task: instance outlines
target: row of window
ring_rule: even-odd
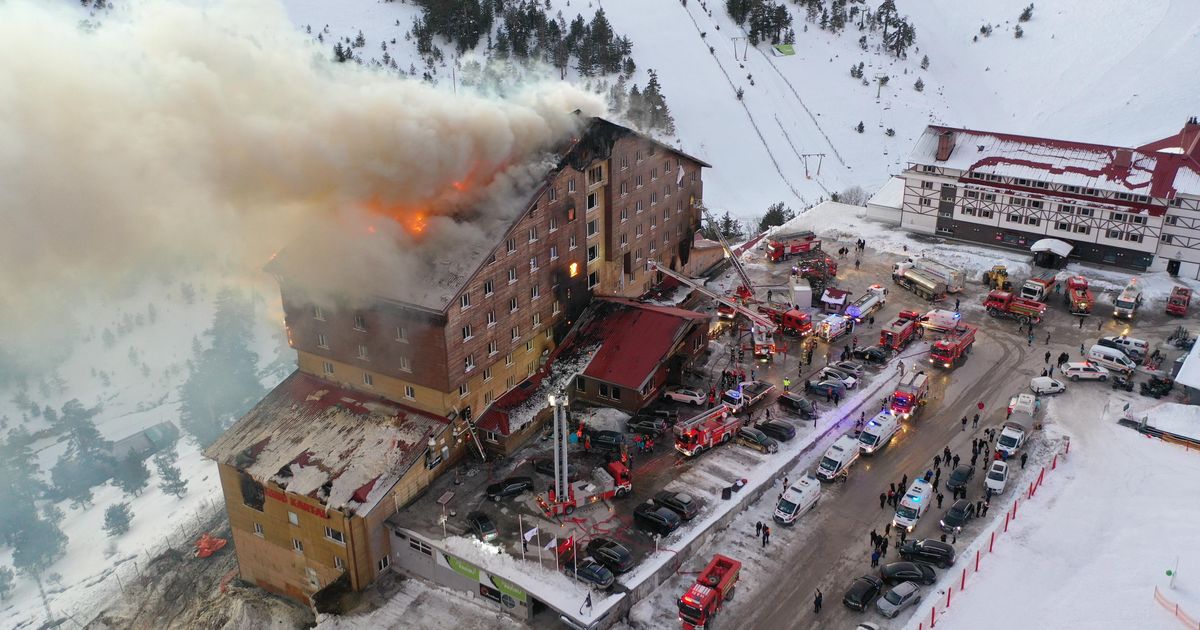
[[[468,354],[464,359],[464,372],[468,373],[474,370],[477,366],[474,354]],[[459,387],[460,398],[467,396],[471,391],[468,382],[464,382]],[[510,351],[505,357],[504,365],[509,368],[515,363],[513,355]],[[483,370],[483,382],[490,382],[493,376],[490,367]],[[526,353],[534,352],[535,347],[534,343],[531,338],[524,343]],[[547,339],[553,339],[553,329],[547,328],[544,334]],[[530,376],[536,369],[536,362],[530,362],[529,369]],[[492,352],[493,345],[489,343],[489,357],[495,356],[496,352]],[[506,386],[509,388],[513,387],[510,376],[510,383]],[[518,332],[514,327],[514,335]]]
[[[1096,189],[1072,185],[1062,185],[1058,186],[1061,191],[1072,194],[1096,197],[1102,197],[1102,192]],[[1124,192],[1115,192],[1112,197],[1118,200],[1149,204],[1153,199],[1149,196]],[[1021,178],[1014,178],[1011,182],[1015,185],[1031,188],[1050,189],[1051,185],[1044,181]],[[1006,178],[994,174],[969,171],[965,174],[966,178],[992,182],[1003,182]],[[1170,205],[1179,206],[1181,201],[1177,198],[1170,201]],[[925,172],[934,172],[934,167],[924,167]]]

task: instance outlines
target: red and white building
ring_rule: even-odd
[[[899,216],[901,226],[915,232],[1026,250],[1037,240],[1052,238],[1072,244],[1071,259],[1144,270],[1158,257],[1166,259],[1169,273],[1200,278],[1200,123],[1194,117],[1176,134],[1137,148],[1129,148],[929,125],[907,160]]]

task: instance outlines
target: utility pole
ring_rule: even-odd
[[[808,154],[800,154],[804,162],[806,174],[806,178],[812,179],[812,174],[810,176],[808,159],[811,157],[816,157],[818,161],[815,174],[819,176],[820,172],[820,168],[823,161],[824,153],[812,153]]]

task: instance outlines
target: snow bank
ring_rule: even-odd
[[[1149,425],[1157,429],[1178,435],[1200,440],[1200,406],[1174,403],[1165,403],[1136,415],[1140,417],[1146,417]]]

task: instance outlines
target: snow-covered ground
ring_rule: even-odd
[[[1061,432],[1071,437],[1070,454],[1059,462],[1032,499],[1022,501],[1008,534],[998,535],[994,553],[984,556],[979,573],[969,573],[964,592],[955,592],[948,610],[939,609],[938,628],[979,630],[1017,628],[1071,628],[1169,630],[1181,625],[1154,600],[1155,587],[1194,618],[1200,615],[1200,552],[1192,542],[1200,511],[1195,481],[1200,475],[1200,453],[1144,436],[1117,423],[1126,400],[1131,402],[1130,416],[1141,417],[1149,399],[1114,393],[1102,384],[1078,383],[1047,406],[1048,432]],[[912,629],[929,620],[929,606],[923,603],[906,627]],[[1167,571],[1179,570],[1173,586]],[[950,583],[960,579],[951,570]]]
[[[36,381],[27,388],[30,399],[59,410],[66,401],[77,398],[88,408],[102,403],[102,410],[92,419],[105,439],[116,441],[162,421],[179,424],[179,387],[188,376],[187,361],[192,356],[192,341],[211,325],[219,279],[181,278],[170,283],[147,281],[126,296],[80,309],[94,314],[70,355],[55,371],[64,387],[60,390],[50,377],[44,390]],[[186,538],[196,532],[200,518],[223,505],[215,464],[204,458],[193,439],[183,433],[178,443],[178,466],[189,485],[182,499],[161,492],[153,462],[146,462],[152,474],[143,493],[136,497],[127,496],[111,483],[95,488],[91,507],[73,509],[66,500],[58,504],[66,517],[59,524],[68,541],[64,556],[45,571],[49,579],[47,590],[54,615],[80,613],[111,596],[120,585],[111,577],[114,566],[127,577],[136,572],[135,562],[144,566],[148,556],[163,551],[168,544],[187,545]],[[258,355],[263,387],[272,387],[289,371],[294,360],[283,335],[281,310],[268,278],[248,289],[255,291],[254,348]],[[7,620],[18,627],[41,619],[45,613],[34,581],[18,578],[15,590],[3,607]],[[14,403],[15,388],[0,391],[0,416],[7,416],[9,428],[21,423],[33,433],[48,427],[45,417],[31,418]],[[105,508],[120,502],[128,502],[133,515],[129,532],[110,539],[103,528]],[[49,483],[49,472],[65,449],[55,436],[32,444],[44,479]],[[104,342],[104,329],[116,332],[126,313],[132,314],[132,327],[109,347]],[[182,296],[182,283],[190,282],[196,293],[191,305]],[[0,549],[0,566],[11,566],[12,549]],[[111,380],[107,386],[97,374],[105,371]],[[153,322],[147,314],[152,303],[156,312]],[[130,361],[131,349],[137,352],[138,362]]]

